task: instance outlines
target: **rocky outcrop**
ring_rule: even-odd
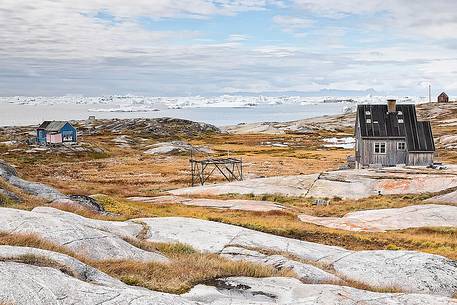
[[[336,276],[344,279],[353,280],[383,288],[399,287],[408,292],[421,293],[430,293],[448,296],[453,295],[457,289],[457,263],[443,257],[424,253],[405,251],[351,251],[338,247],[329,246],[282,237],[255,231],[231,225],[202,220],[174,217],[168,218],[152,218],[140,219],[151,228],[147,239],[151,241],[187,243],[199,250],[217,253],[223,253],[224,249],[230,246],[251,249],[263,249],[288,254],[304,260],[322,263],[336,270]]]
[[[24,180],[18,177],[15,169],[10,165],[0,160],[0,177],[6,180],[7,182],[29,194],[37,196],[51,201],[58,200],[63,200],[68,199],[67,197],[55,189],[40,183],[36,183]]]
[[[379,170],[372,169],[356,170],[345,170],[326,172],[317,174],[294,176],[261,178],[249,180],[187,188],[170,191],[172,195],[192,195],[205,194],[209,195],[236,194],[278,194],[288,196],[317,197],[337,197],[351,199],[358,199],[376,195],[432,193],[441,191],[457,186],[457,168],[451,168],[445,171],[421,168],[387,168]]]
[[[193,301],[187,300],[179,296],[155,292],[145,289],[135,287],[131,287],[121,283],[117,284],[104,282],[103,283],[97,282],[85,281],[69,275],[51,267],[44,267],[14,262],[9,262],[0,262],[0,300],[6,302],[10,302],[16,305],[73,305],[106,304],[121,305],[125,304],[140,305],[186,305],[197,304]]]
[[[193,288],[190,292],[183,295],[185,298],[206,304],[221,305],[239,305],[243,304],[274,305],[298,304],[305,305],[351,305],[355,304],[378,305],[427,305],[431,304],[438,305],[453,305],[457,304],[457,300],[441,297],[419,294],[387,293],[378,293],[361,290],[348,287],[331,285],[314,285],[304,284],[295,279],[287,278],[267,278],[259,279],[240,277],[220,279],[213,282],[212,285],[199,285]]]
[[[341,282],[341,279],[330,273],[322,270],[312,265],[293,260],[281,255],[268,255],[256,251],[234,246],[228,246],[221,251],[222,256],[235,260],[240,260],[269,265],[274,267],[279,270],[286,269],[294,271],[302,282],[307,283],[330,283]]]
[[[398,288],[406,292],[413,292],[451,296],[457,291],[457,262],[440,256],[410,251],[381,251],[357,251],[333,262],[332,265],[337,274],[341,274],[346,278],[353,280],[375,287],[389,287]]]
[[[215,152],[208,147],[200,146],[194,146],[186,142],[180,141],[172,141],[168,142],[163,142],[154,144],[149,146],[149,149],[144,152],[145,154],[156,155],[167,155],[186,154],[195,153],[212,154]]]
[[[0,160],[0,177],[13,186],[20,189],[26,193],[46,200],[52,203],[78,207],[83,207],[93,211],[103,213],[104,209],[92,198],[86,196],[76,195],[67,196],[55,189],[44,184],[28,181],[17,176],[17,173],[14,167]],[[16,201],[14,197],[11,198]]]
[[[359,211],[346,214],[344,217],[318,217],[307,215],[299,215],[299,219],[304,222],[312,223],[332,228],[354,231],[369,231],[374,232],[378,231],[397,230],[420,227],[457,227],[457,207],[453,206],[428,204],[424,205],[411,206],[399,208]]]
[[[93,259],[105,260],[112,259],[129,259],[147,261],[147,260],[164,262],[168,260],[162,255],[158,253],[148,252],[137,248],[122,239],[121,236],[131,236],[143,229],[141,225],[130,222],[126,223],[106,222],[84,218],[73,214],[60,211],[50,208],[38,208],[31,212],[13,209],[2,208],[0,214],[0,231],[11,233],[28,233],[35,234],[47,240],[70,249]]]
[[[76,259],[64,254],[40,249],[26,247],[4,246],[0,246],[0,262],[21,262],[26,263],[32,259],[39,263],[40,259],[44,262],[51,262],[56,268],[63,269],[74,277],[78,279],[100,285],[115,287],[121,287],[125,285],[122,282],[109,276],[102,272],[94,268],[83,263]]]
[[[245,260],[269,265],[279,269],[292,269],[305,283],[345,281],[355,281],[367,285],[385,289],[394,287],[410,293],[420,293],[450,296],[457,292],[457,262],[435,255],[409,251],[351,251],[341,248],[277,236],[236,226],[203,220],[177,217],[159,218],[145,218],[122,222],[103,221],[85,218],[74,214],[50,208],[36,208],[32,212],[1,208],[0,215],[0,231],[15,233],[33,233],[43,238],[95,259],[125,259],[167,262],[166,258],[159,254],[141,250],[124,241],[122,237],[136,238],[138,236],[152,242],[177,243],[190,244],[194,249],[220,254],[235,260]]]
[[[15,168],[10,165],[2,160],[0,160],[0,176],[7,180],[11,177],[13,176],[17,176],[17,172]]]
[[[325,131],[329,131],[333,132],[337,131],[341,131],[345,129],[354,127],[355,119],[355,114],[351,113],[352,114],[318,117],[286,122],[261,122],[235,125],[223,127],[223,130],[229,133],[236,134],[305,134],[316,133]]]
[[[17,203],[22,202],[22,199],[16,194],[7,190],[0,188],[0,206],[1,206],[7,203],[7,201]]]
[[[318,178],[320,174],[314,174],[312,175],[293,176],[283,177],[278,177],[260,178],[217,184],[211,184],[189,188],[173,190],[168,193],[175,195],[198,195],[203,194],[212,195],[235,194],[252,194],[256,195],[271,194],[279,194],[289,196],[305,196],[307,193],[310,187]]]
[[[102,205],[98,203],[99,202],[95,199],[89,196],[81,195],[69,195],[68,198],[72,201],[79,203],[82,206],[90,210],[95,211],[101,213],[106,213]]]
[[[453,191],[445,194],[435,196],[426,200],[424,201],[428,203],[447,204],[456,204],[457,206],[457,191]]]
[[[166,138],[171,137],[176,138],[182,136],[189,138],[203,135],[209,133],[218,133],[221,131],[216,127],[209,124],[174,118],[155,118],[151,119],[141,118],[136,119],[123,119],[101,120],[97,120],[97,125],[92,133],[104,132],[121,133],[130,133],[139,134],[156,138]]]
[[[154,204],[181,204],[191,206],[195,206],[212,208],[223,209],[265,212],[272,211],[279,211],[285,209],[281,205],[268,201],[246,200],[241,200],[237,199],[233,200],[204,199],[200,198],[189,198],[177,196],[161,196],[157,197],[132,197],[128,198],[130,201]]]

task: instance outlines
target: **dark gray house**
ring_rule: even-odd
[[[380,104],[374,105],[358,105],[355,130],[356,145],[355,146],[356,166],[359,168],[373,166],[394,166],[398,165],[421,166],[426,166],[433,163],[435,148],[430,121],[418,121],[417,118],[415,105],[409,104],[397,104],[395,100],[388,100],[387,105]]]
[[[437,101],[439,103],[448,103],[449,101],[449,96],[444,92],[443,92],[438,96]]]

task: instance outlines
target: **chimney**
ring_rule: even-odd
[[[387,100],[388,108],[388,113],[395,113],[396,111],[396,105],[397,101],[394,99],[389,99]]]

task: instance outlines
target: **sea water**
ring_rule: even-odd
[[[134,118],[149,118],[168,117],[185,119],[213,124],[217,126],[233,125],[242,123],[265,122],[283,122],[327,115],[342,114],[345,108],[345,103],[333,103],[297,104],[285,104],[273,105],[263,104],[250,107],[192,107],[177,109],[170,109],[165,105],[155,104],[154,111],[150,110],[141,111],[141,109],[130,112],[99,111],[104,109],[109,110],[120,105],[115,105],[71,104],[67,103],[63,104],[26,105],[9,103],[0,103],[0,126],[17,126],[36,125],[45,120],[85,120],[90,116],[94,116],[98,119],[110,119],[117,118],[121,119]]]

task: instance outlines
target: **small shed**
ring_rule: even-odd
[[[448,103],[449,101],[449,96],[444,92],[442,92],[438,97],[437,99],[438,103]]]
[[[69,122],[65,121],[44,121],[37,129],[37,143],[42,144],[52,144],[73,143],[77,143],[77,132],[76,128],[72,126]]]

